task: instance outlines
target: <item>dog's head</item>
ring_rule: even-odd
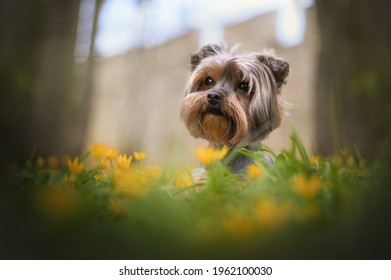
[[[216,45],[207,45],[191,55],[191,75],[186,88],[185,97],[181,106],[181,117],[191,135],[197,138],[200,137],[207,140],[213,145],[219,146],[224,145],[232,147],[242,142],[251,143],[263,139],[274,129],[280,125],[282,116],[286,111],[287,105],[282,96],[282,89],[286,83],[289,72],[289,63],[278,58],[271,52],[238,54],[235,50],[227,52]]]

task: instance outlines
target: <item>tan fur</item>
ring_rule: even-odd
[[[271,131],[279,126],[288,106],[282,95],[282,90],[289,72],[289,64],[278,58],[270,50],[263,53],[248,53],[238,54],[237,49],[227,52],[214,45],[208,45],[192,55],[191,60],[193,70],[187,85],[185,97],[181,106],[181,117],[192,136],[202,138],[217,146],[225,145],[232,147],[242,142],[251,143],[265,138]],[[209,104],[207,97],[209,93],[218,93],[224,98],[216,105]],[[240,89],[239,84],[247,81],[249,89],[246,93]],[[210,77],[214,84],[206,85],[205,80]],[[220,113],[212,112],[217,108]]]

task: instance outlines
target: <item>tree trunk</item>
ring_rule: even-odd
[[[367,159],[375,159],[384,148],[390,138],[391,118],[391,111],[389,107],[391,103],[391,80],[389,76],[391,72],[391,28],[391,18],[389,14],[391,7],[391,2],[378,0],[331,1],[327,0],[317,0],[316,5],[320,29],[321,46],[316,97],[317,127],[317,141],[320,154],[328,154],[342,147],[352,147],[356,145]]]
[[[14,160],[18,162],[23,162],[36,145],[40,154],[60,154],[66,150],[66,129],[69,117],[74,113],[71,106],[71,87],[73,79],[74,60],[73,56],[79,11],[80,0],[65,1],[45,0],[20,1],[8,0],[2,0],[0,6],[0,90],[1,94],[0,115],[1,143],[0,156],[0,164]]]

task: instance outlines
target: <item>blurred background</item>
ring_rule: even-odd
[[[239,42],[243,50],[260,51],[266,48],[274,48],[277,54],[290,62],[291,72],[285,92],[286,99],[294,105],[282,126],[271,134],[263,143],[276,150],[288,146],[291,127],[295,128],[309,150],[326,155],[342,147],[358,147],[368,160],[377,159],[387,147],[390,134],[391,68],[390,60],[391,40],[391,2],[376,0],[347,0],[341,1],[317,0],[225,0],[74,0],[66,1],[44,0],[2,0],[0,4],[0,158],[2,164],[12,161],[23,162],[35,148],[40,155],[78,155],[85,152],[92,143],[104,143],[118,147],[123,152],[138,150],[149,152],[149,161],[158,164],[177,164],[194,162],[194,148],[205,141],[192,139],[179,119],[179,109],[189,72],[189,58],[191,53],[206,43],[222,43],[230,47]]]

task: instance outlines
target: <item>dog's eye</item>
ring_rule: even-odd
[[[212,85],[214,82],[214,80],[212,78],[208,77],[207,77],[204,82],[206,86]]]
[[[198,89],[199,91],[206,90],[214,86],[215,85],[215,81],[210,77],[209,76],[204,79],[206,80],[204,80],[199,84]]]
[[[248,92],[249,88],[249,84],[246,82],[242,82],[238,87],[238,89],[244,92]]]

